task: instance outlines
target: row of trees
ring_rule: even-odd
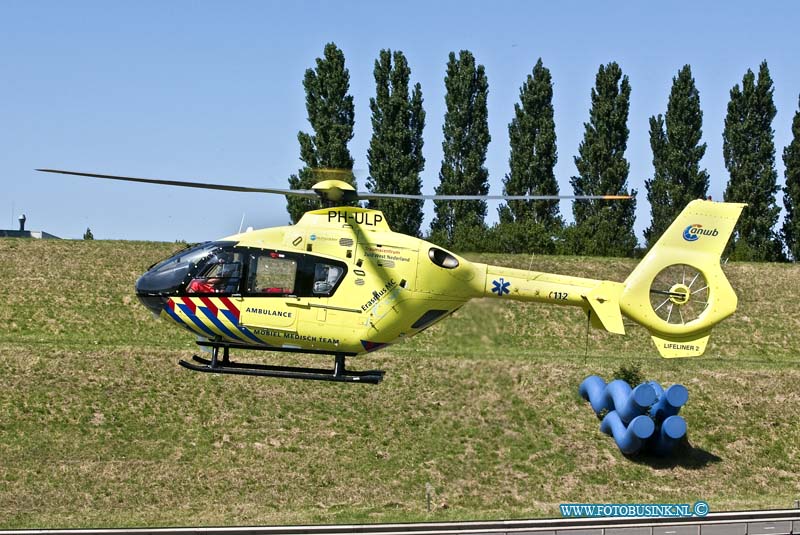
[[[800,199],[800,110],[793,116],[793,141],[783,150],[786,184],[783,194],[786,217],[782,229],[776,230],[779,212],[775,197],[779,189],[775,165],[773,85],[766,62],[761,63],[757,77],[750,69],[732,90],[725,123],[723,152],[730,178],[723,198],[727,201],[747,203],[730,248],[734,258],[749,260],[781,260],[786,250],[793,259],[800,259],[800,220],[795,207]],[[489,229],[486,224],[486,201],[435,202],[435,213],[428,239],[454,249],[626,256],[633,255],[638,243],[634,232],[635,200],[621,202],[577,201],[573,203],[574,224],[565,225],[557,201],[510,201],[499,206],[499,222]],[[644,235],[648,247],[654,244],[682,208],[692,199],[707,197],[709,174],[699,165],[707,147],[702,141],[702,113],[699,94],[688,64],[679,71],[673,82],[665,115],[650,117],[650,139],[655,173],[645,184],[653,218]],[[370,99],[373,133],[368,151],[369,177],[366,187],[373,192],[419,194],[425,161],[422,153],[425,118],[421,84],[410,85],[410,69],[402,51],[381,50],[374,68],[376,95]],[[468,50],[450,54],[445,78],[446,96],[443,155],[436,194],[486,195],[489,189],[485,158],[491,138],[488,126],[488,80],[484,69]],[[574,195],[637,194],[628,188],[629,163],[625,157],[629,132],[627,125],[631,90],[629,79],[615,62],[600,66],[592,92],[589,118],[574,160],[578,174],[570,179]],[[344,55],[332,42],[304,77],[308,118],[314,133],[298,133],[304,167],[289,179],[290,187],[306,189],[320,179],[317,169],[353,169],[353,159],[346,145],[353,138],[354,109]],[[511,195],[557,195],[560,191],[554,173],[557,156],[551,73],[539,59],[523,84],[509,128],[510,147],[509,170],[503,181],[503,193]],[[421,236],[422,202],[383,200],[370,202],[370,207],[383,210],[395,231]],[[290,199],[287,207],[294,222],[315,204],[303,199]],[[351,172],[343,178],[356,185]]]

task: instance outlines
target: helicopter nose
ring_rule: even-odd
[[[140,302],[158,317],[168,301],[168,295],[175,295],[180,289],[186,279],[189,267],[186,263],[179,264],[169,263],[165,265],[156,265],[140,276],[135,285],[135,291]]]
[[[155,264],[136,281],[135,290],[140,302],[156,315],[160,314],[167,301],[169,295],[176,295],[184,285],[189,275],[189,271],[195,266],[194,262],[184,260],[185,256],[192,253],[192,248],[188,251],[179,253],[161,262]]]
[[[138,294],[137,296],[140,302],[147,308],[156,316],[160,316],[160,314],[167,302],[167,298],[162,296],[152,295],[146,295]]]
[[[156,288],[153,280],[152,272],[148,271],[139,278],[135,285],[136,294],[141,303],[156,316],[160,315],[167,301],[167,297],[163,295]]]

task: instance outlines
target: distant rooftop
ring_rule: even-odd
[[[19,230],[6,230],[0,229],[0,237],[15,238],[53,239],[61,239],[56,236],[43,231],[33,231],[25,230],[25,224],[27,219],[24,213],[18,218],[19,222]]]
[[[22,231],[18,230],[8,230],[0,229],[0,237],[13,238],[23,238],[46,239],[60,239],[59,237],[48,233],[43,231],[30,231],[26,230]]]

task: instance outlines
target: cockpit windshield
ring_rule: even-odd
[[[195,280],[214,283],[219,285],[220,290],[201,291],[197,288],[196,293],[215,293],[225,291],[236,291],[228,288],[238,287],[239,279],[241,272],[241,261],[237,262],[234,254],[230,249],[235,242],[208,242],[186,249],[155,265],[137,280],[136,287],[137,294],[154,295],[169,295],[174,294],[187,284],[193,284]]]

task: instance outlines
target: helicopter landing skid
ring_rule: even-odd
[[[314,380],[356,383],[377,384],[382,381],[385,372],[381,370],[355,371],[345,369],[345,354],[335,354],[335,364],[333,369],[312,368],[232,362],[229,358],[229,346],[223,346],[224,351],[222,359],[217,359],[219,346],[214,346],[212,359],[206,359],[193,354],[192,362],[180,360],[178,364],[190,370],[200,372],[282,378],[291,379]]]

